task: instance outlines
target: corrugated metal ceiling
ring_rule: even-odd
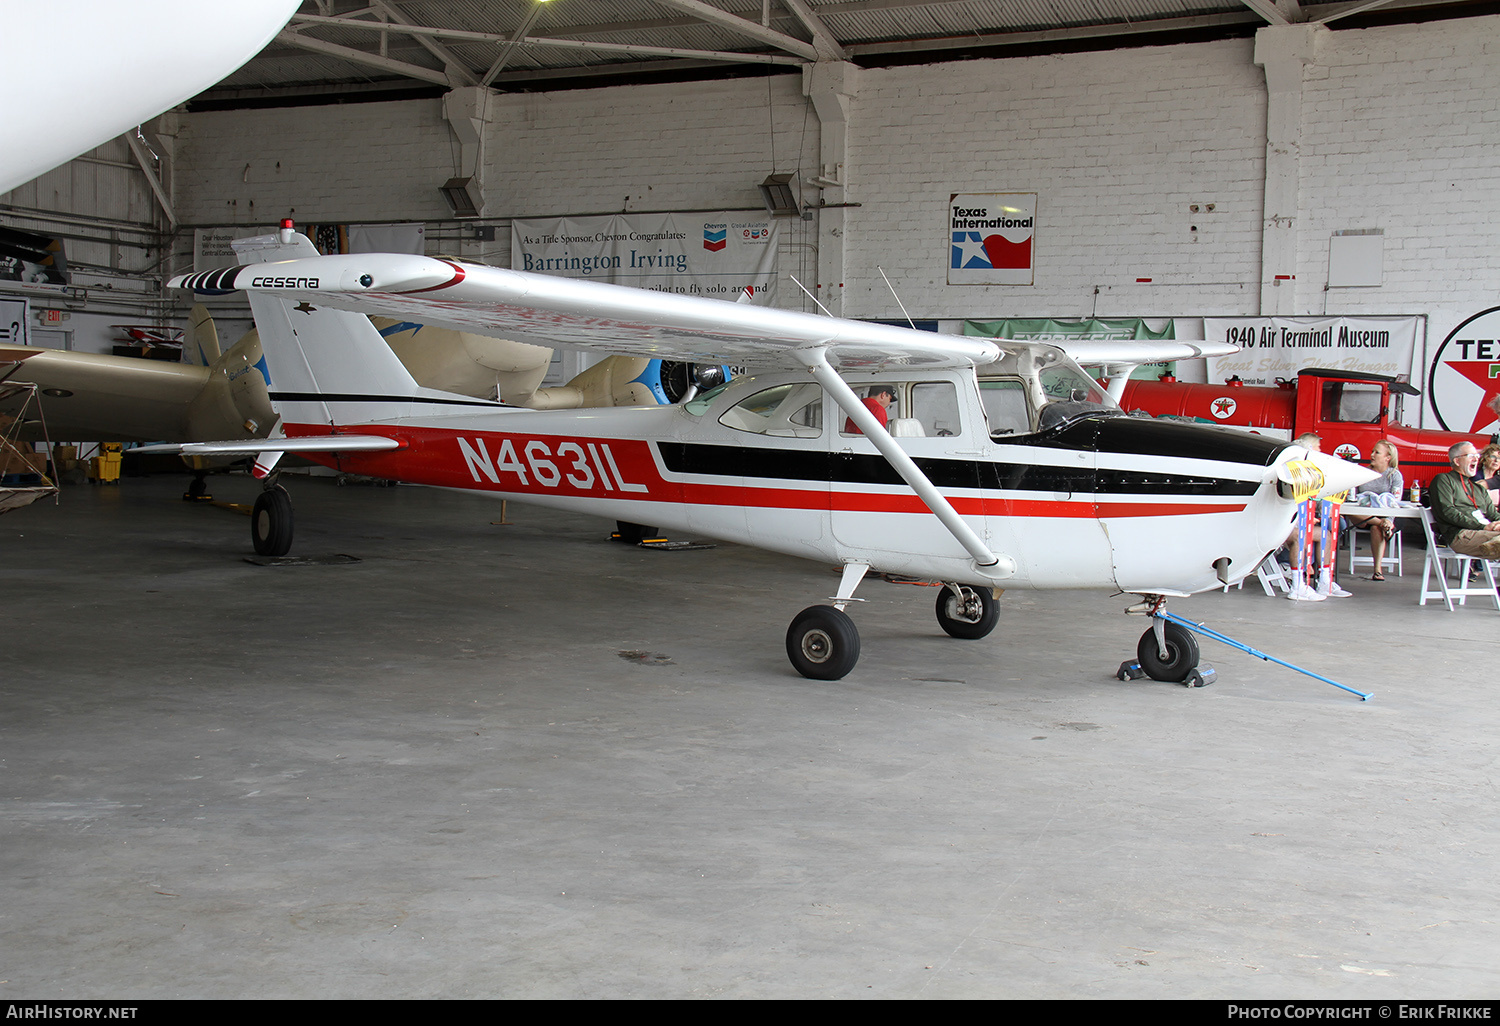
[[[218,106],[339,95],[343,97],[480,84],[504,90],[561,88],[641,77],[700,77],[763,72],[770,65],[788,71],[815,59],[841,59],[867,65],[954,59],[966,56],[1110,47],[1148,41],[1248,33],[1271,22],[1325,21],[1336,27],[1380,20],[1410,20],[1487,13],[1498,6],[1491,0],[1342,0],[1333,3],[1263,0],[305,0],[292,22],[266,50],[194,104]]]

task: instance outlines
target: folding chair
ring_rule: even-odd
[[[1370,528],[1349,523],[1350,531],[1348,542],[1348,568],[1351,575],[1355,573],[1356,567],[1365,565],[1374,568],[1373,541],[1371,551],[1362,554],[1358,552],[1358,535],[1362,531],[1369,535]],[[1404,576],[1402,552],[1402,531],[1399,522],[1394,533],[1387,543],[1385,557],[1386,563],[1394,563],[1397,576]]]
[[[1464,606],[1469,595],[1487,595],[1495,604],[1496,609],[1500,611],[1500,596],[1493,570],[1488,561],[1477,557],[1465,556],[1437,542],[1432,527],[1431,511],[1423,510],[1421,518],[1428,548],[1424,568],[1422,590],[1419,604],[1424,606],[1429,598],[1442,598],[1449,612],[1454,610],[1454,597]],[[1483,582],[1470,583],[1468,579],[1471,562],[1477,564]],[[1458,585],[1450,585],[1447,576],[1450,562],[1456,566],[1458,573]],[[1435,572],[1438,586],[1435,590],[1428,585]]]

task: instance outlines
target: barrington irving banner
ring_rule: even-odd
[[[748,288],[753,288],[756,305],[774,305],[779,234],[777,222],[763,214],[722,212],[690,214],[635,214],[514,220],[512,224],[512,269],[592,280],[693,296],[734,300]]]

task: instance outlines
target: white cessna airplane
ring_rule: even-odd
[[[982,638],[996,625],[1001,588],[1107,588],[1143,595],[1150,613],[1166,600],[1239,581],[1286,537],[1301,498],[1344,491],[1373,473],[1330,456],[1239,432],[1127,417],[1061,349],[1045,345],[966,338],[407,255],[319,256],[287,221],[279,233],[237,242],[244,266],[180,276],[169,284],[203,293],[246,292],[254,312],[281,421],[273,438],[175,446],[186,455],[254,454],[262,477],[289,451],[348,472],[509,497],[640,524],[652,524],[844,565],[836,596],[797,615],[787,633],[787,653],[799,673],[839,680],[857,661],[860,636],[844,609],[870,568],[940,582],[936,619],[953,637]],[[753,372],[677,406],[573,411],[530,410],[419,387],[363,314],[377,314],[546,345],[749,366]],[[1137,649],[1147,673],[1160,680],[1183,680],[1198,662],[1193,634],[1155,616]],[[291,506],[285,491],[273,485],[257,500],[252,531],[259,552],[280,555],[291,543]],[[889,432],[860,395],[880,386],[896,395]]]

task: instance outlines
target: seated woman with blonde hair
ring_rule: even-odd
[[[1398,467],[1399,457],[1397,449],[1388,439],[1381,439],[1372,446],[1370,467],[1382,476],[1357,487],[1354,498],[1357,504],[1364,506],[1395,505],[1399,501],[1403,491],[1404,480]],[[1370,532],[1374,564],[1373,581],[1384,581],[1383,560],[1388,540],[1395,534],[1394,521],[1390,518],[1357,514],[1345,513],[1353,526],[1367,528]],[[1372,498],[1362,499],[1366,494]]]
[[[1491,443],[1480,450],[1478,463],[1475,475],[1476,480],[1485,485],[1489,491],[1492,501],[1500,505],[1500,444]]]

